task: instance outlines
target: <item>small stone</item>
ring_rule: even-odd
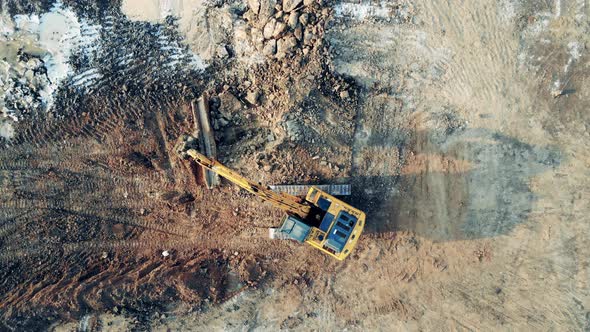
[[[297,27],[295,28],[293,33],[296,38],[298,41],[302,41],[303,37],[303,29],[301,25],[297,25]]]
[[[343,92],[342,90],[339,94],[341,99],[348,99],[349,97],[349,92],[345,90]]]
[[[290,12],[297,8],[301,3],[302,5],[303,0],[283,0],[283,11],[288,12]]]
[[[320,165],[322,166],[326,166],[328,163],[326,161],[322,160],[321,162],[320,160]]]
[[[102,252],[101,257],[103,259],[109,258],[108,257],[108,253],[106,252]]]
[[[272,37],[277,38],[279,38],[283,33],[286,29],[287,25],[283,22],[277,22],[274,29],[272,36]]]
[[[277,44],[277,55],[281,54],[286,55],[292,53],[294,49],[297,44],[297,40],[293,35],[289,36],[279,40]]]
[[[264,171],[267,172],[271,171],[272,167],[269,165],[265,165],[263,168]]]
[[[263,37],[266,39],[271,39],[275,30],[276,24],[277,23],[275,19],[270,19],[266,24],[263,29]]]
[[[33,82],[34,80],[34,74],[33,70],[29,69],[27,70],[26,70],[24,75],[27,81],[29,82]]]
[[[248,6],[252,11],[254,14],[258,14],[260,9],[260,1],[258,0],[248,0],[247,2]]]
[[[244,20],[248,22],[252,22],[256,21],[257,17],[257,14],[251,9],[247,11],[243,14],[243,16]]]
[[[315,37],[313,33],[307,29],[306,28],[303,34],[303,43],[306,45],[311,45],[314,38]]]
[[[238,256],[239,254],[240,253],[236,251],[235,253],[234,251],[234,256]]]
[[[41,62],[39,59],[35,58],[31,58],[27,61],[26,66],[27,68],[32,69],[36,69],[41,66]]]
[[[217,121],[219,121],[219,125],[222,127],[224,127],[228,125],[229,123],[229,121],[225,120],[227,119],[221,118]]]
[[[229,56],[229,52],[228,52],[226,47],[222,45],[218,47],[217,55],[222,59],[230,57]]]
[[[163,250],[165,251],[162,251],[162,255],[163,257],[167,257],[171,254],[166,250]]]
[[[289,14],[288,21],[287,19],[288,24],[291,29],[295,29],[297,27],[299,20],[299,13],[297,12],[292,12]]]
[[[260,23],[260,24],[264,25],[267,21],[269,19],[270,19],[275,12],[276,0],[260,0],[260,9],[258,15],[258,19]]]
[[[299,20],[300,23],[305,26],[306,25],[309,23],[309,15],[308,13],[304,13],[300,15]]]
[[[264,55],[269,56],[273,56],[276,52],[277,46],[277,42],[275,39],[271,39],[267,41],[266,41],[264,45],[263,51],[262,51]]]
[[[250,103],[254,105],[256,105],[258,102],[260,96],[260,92],[256,91],[249,91],[246,96],[246,100]]]

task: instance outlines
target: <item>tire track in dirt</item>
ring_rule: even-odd
[[[466,2],[461,5],[456,5],[450,2],[434,1],[423,1],[421,4],[425,11],[424,15],[432,17],[435,24],[432,31],[446,40],[456,43],[454,50],[471,49],[468,53],[453,53],[453,61],[448,65],[444,80],[447,86],[443,86],[445,95],[450,98],[464,100],[471,96],[488,101],[492,101],[503,95],[510,89],[505,82],[514,80],[516,65],[516,52],[517,44],[509,42],[512,32],[502,20],[499,13],[485,8],[494,8],[495,4],[488,1],[478,2]]]

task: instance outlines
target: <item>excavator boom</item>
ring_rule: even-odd
[[[219,162],[200,153],[195,149],[190,147],[192,137],[183,137],[176,150],[182,154],[190,156],[193,160],[205,168],[218,174],[231,182],[266,201],[267,201],[289,213],[297,215],[301,218],[305,218],[309,215],[311,208],[308,204],[304,203],[297,197],[284,193],[278,193],[273,191],[268,187],[264,186],[260,183],[255,183],[249,180],[238,173],[230,169]]]

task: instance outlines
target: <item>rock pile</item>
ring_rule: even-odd
[[[307,54],[317,43],[322,42],[320,37],[323,33],[323,16],[329,12],[318,12],[319,3],[314,0],[248,0],[248,9],[243,16],[249,25],[249,36],[256,49],[262,52],[264,56],[269,58],[282,59],[292,54],[298,49],[302,49],[303,53]]]

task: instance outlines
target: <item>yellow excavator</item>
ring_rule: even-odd
[[[282,238],[292,239],[301,243],[306,243],[339,260],[344,260],[353,250],[362,232],[365,222],[365,213],[315,187],[311,187],[304,199],[284,193],[275,192],[268,187],[251,181],[217,161],[198,152],[196,148],[197,139],[191,136],[183,135],[179,140],[175,149],[184,159],[191,159],[206,169],[216,173],[226,179],[249,192],[285,211],[286,215],[282,221],[282,225],[277,231]]]

